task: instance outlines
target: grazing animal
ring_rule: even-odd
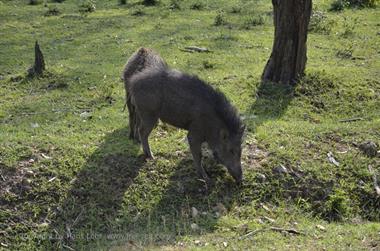
[[[132,76],[146,69],[150,68],[161,69],[165,69],[168,67],[165,61],[161,58],[159,54],[148,48],[140,48],[129,58],[125,66],[123,71],[122,78],[124,82],[125,92],[125,98],[126,98],[123,110],[124,111],[127,105],[129,113],[129,125],[130,131],[129,138],[139,141],[139,136],[137,130],[137,124],[138,124],[134,106],[131,104],[129,92],[130,92],[130,85],[129,83]]]
[[[237,113],[236,109],[231,105],[223,93],[213,88],[195,76],[188,75],[179,71],[165,68],[149,68],[132,76],[129,83],[130,96],[132,105],[136,108],[136,113],[139,118],[138,130],[144,153],[147,158],[153,158],[148,141],[148,137],[154,127],[157,123],[159,118],[163,122],[188,131],[187,136],[196,169],[201,178],[203,178],[208,183],[209,179],[201,164],[201,144],[206,141],[219,162],[226,166],[229,172],[239,184],[242,180],[241,157],[241,150],[242,138],[245,127]]]

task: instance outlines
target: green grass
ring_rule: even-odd
[[[341,12],[329,12],[331,1],[314,1],[314,8],[324,13],[322,20],[316,20],[308,38],[308,55],[307,74],[295,88],[260,83],[259,79],[271,50],[273,35],[270,1],[213,1],[179,1],[180,8],[170,8],[174,1],[161,0],[158,6],[143,6],[139,1],[127,1],[127,5],[120,5],[118,1],[94,1],[96,8],[94,12],[82,12],[85,1],[67,0],[61,3],[29,5],[24,1],[3,1],[0,7],[0,249],[23,250],[60,249],[91,250],[123,250],[127,249],[168,250],[190,249],[265,250],[375,250],[380,248],[380,198],[376,195],[368,165],[372,166],[379,176],[380,157],[366,157],[357,146],[368,139],[380,145],[380,105],[379,10],[375,8],[347,9]],[[127,59],[140,45],[157,50],[171,67],[195,74],[223,91],[244,116],[248,128],[243,151],[244,184],[237,188],[224,168],[215,164],[211,157],[205,156],[206,168],[215,183],[207,195],[197,178],[185,138],[186,132],[161,124],[153,131],[150,140],[156,160],[143,162],[140,147],[128,140],[127,113],[122,113],[124,90],[119,76]],[[26,73],[33,61],[33,47],[37,39],[45,56],[48,73],[37,79],[26,78]],[[192,45],[207,47],[212,53],[189,53],[179,50]],[[301,235],[276,232],[269,227],[293,228]],[[288,174],[278,174],[274,170],[281,165],[287,168]],[[329,163],[327,155],[330,151],[340,166]],[[222,12],[223,23],[215,25],[215,17]],[[343,123],[338,121],[351,118],[363,118],[358,121]],[[57,15],[49,15],[51,9],[58,9]],[[255,230],[259,232],[247,237],[241,237]],[[199,213],[193,218],[192,208]]]

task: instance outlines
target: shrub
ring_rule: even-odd
[[[66,0],[53,0],[53,2],[60,3],[64,2]]]
[[[332,11],[342,11],[344,8],[349,7],[355,7],[364,8],[366,7],[373,8],[377,7],[378,3],[379,0],[334,0],[336,1],[332,2],[330,9]]]
[[[350,200],[348,196],[344,190],[340,189],[335,189],[329,196],[325,204],[325,207],[323,211],[323,216],[331,221],[334,221],[343,220],[351,214],[352,209],[350,204]]]
[[[337,51],[336,55],[338,58],[347,59],[351,59],[353,54],[353,46],[352,44],[347,48],[341,49]]]
[[[158,4],[158,0],[143,0],[142,4],[146,6],[153,6]]]
[[[349,6],[352,7],[368,7],[373,8],[377,6],[378,0],[345,0],[347,1]]]
[[[57,16],[61,14],[60,10],[56,7],[57,6],[51,7],[49,6],[47,11],[46,11],[44,15],[47,16]]]
[[[203,3],[199,1],[200,2],[197,2],[193,3],[190,7],[190,9],[195,10],[199,10],[204,9],[204,5]]]
[[[330,9],[332,11],[340,11],[344,10],[344,9],[347,5],[347,4],[346,0],[336,0],[332,2]]]
[[[240,6],[234,6],[232,7],[230,12],[236,14],[241,13],[242,10]]]
[[[216,16],[214,20],[214,25],[216,26],[220,26],[226,24],[227,22],[225,18],[224,12],[223,11],[219,11]]]
[[[169,9],[174,10],[179,10],[181,9],[180,2],[179,0],[171,0],[169,5]]]
[[[324,12],[320,11],[314,11],[311,16],[311,17],[308,29],[311,32],[313,32],[325,34],[330,34],[332,29],[335,24],[335,21],[328,18]]]
[[[37,5],[42,3],[42,1],[40,0],[29,0],[29,5]]]
[[[127,4],[127,0],[119,0],[119,4],[122,5],[123,5]]]
[[[358,19],[356,18],[352,19],[354,20],[347,19],[349,18],[344,17],[343,28],[344,29],[342,33],[341,32],[341,36],[346,38],[347,37],[354,35],[356,26],[358,25]]]
[[[90,12],[94,12],[96,9],[95,2],[91,0],[87,0],[83,2],[80,6],[79,11],[83,13]]]
[[[213,69],[215,67],[215,63],[214,65],[213,63],[206,60],[202,62],[203,68],[206,69]]]
[[[132,12],[132,15],[135,16],[141,16],[145,15],[145,14],[144,10],[140,7],[135,8]]]
[[[265,22],[264,16],[260,15],[258,16],[251,17],[244,21],[243,27],[246,29],[250,29],[251,27],[256,26],[263,25]]]

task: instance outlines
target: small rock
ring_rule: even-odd
[[[359,149],[366,155],[369,157],[375,157],[377,155],[378,147],[374,142],[370,141],[366,141],[359,145]]]
[[[195,223],[192,223],[190,226],[193,231],[198,231],[199,230],[199,226]]]
[[[91,119],[92,117],[91,113],[86,111],[84,113],[83,111],[80,115],[81,118],[84,119]]]
[[[223,242],[223,246],[226,247],[228,247],[228,243],[227,242]]]
[[[324,226],[320,225],[316,225],[316,229],[317,228],[322,231],[326,231],[326,228]]]
[[[182,242],[178,242],[178,244],[176,245],[183,247],[184,245],[184,243]]]
[[[266,180],[266,176],[264,174],[258,173],[256,177],[259,182],[264,182]]]
[[[39,126],[39,124],[37,123],[31,123],[31,127],[34,128],[38,128]]]
[[[288,173],[288,169],[283,165],[281,163],[281,165],[274,168],[273,171],[274,173],[281,174],[286,174]]]
[[[339,166],[340,164],[334,157],[332,153],[333,152],[328,152],[328,154],[327,154],[329,162],[335,165],[335,166]]]
[[[22,181],[22,185],[27,186],[29,186],[31,183],[31,179],[23,179]]]
[[[51,157],[46,155],[47,154],[41,153],[41,156],[45,159],[53,159]]]
[[[198,210],[194,207],[191,208],[192,217],[195,218],[197,217],[199,213],[198,214]]]
[[[199,240],[195,240],[194,243],[196,245],[201,245],[201,241]]]

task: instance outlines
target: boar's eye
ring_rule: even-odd
[[[230,149],[230,152],[233,156],[235,153],[233,149]]]

